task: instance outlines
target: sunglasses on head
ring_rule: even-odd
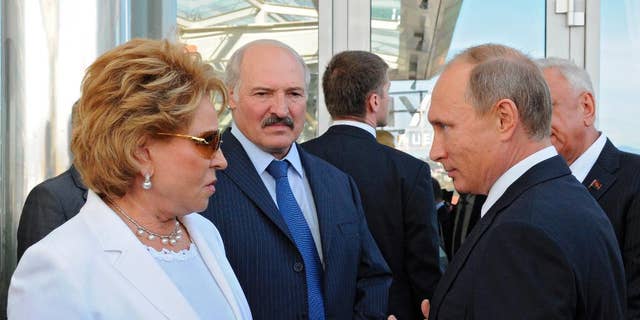
[[[214,131],[205,133],[202,137],[197,137],[188,135],[173,133],[157,133],[158,135],[178,137],[180,138],[189,139],[196,145],[197,149],[202,156],[206,158],[211,158],[219,149],[222,142],[220,130],[216,130]]]

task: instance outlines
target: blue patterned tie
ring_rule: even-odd
[[[307,286],[309,319],[314,320],[324,319],[324,307],[322,289],[322,268],[320,260],[311,232],[300,208],[297,203],[290,187],[287,175],[289,164],[288,160],[280,161],[274,159],[267,168],[268,173],[276,180],[276,197],[279,210],[285,221],[304,262]]]

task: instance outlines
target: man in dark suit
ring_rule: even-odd
[[[204,215],[216,224],[224,241],[227,255],[246,296],[255,319],[379,319],[385,316],[387,309],[388,290],[391,280],[389,270],[368,229],[356,185],[350,177],[324,161],[305,152],[295,142],[304,126],[309,72],[301,57],[288,46],[274,40],[258,40],[245,45],[234,53],[227,66],[227,77],[233,121],[232,127],[224,133],[222,149],[229,162],[228,168],[219,175],[217,186],[223,191],[212,196]],[[275,173],[274,167],[281,168],[287,175]]]
[[[627,319],[640,319],[640,156],[618,150],[606,136],[595,128],[596,104],[590,77],[586,71],[568,60],[556,58],[538,60],[549,87],[553,104],[553,112],[551,126],[551,142],[567,162],[574,176],[585,186],[607,214],[616,233],[625,268],[627,284]]]
[[[86,201],[87,195],[87,189],[84,185],[78,172],[73,165],[68,170],[57,176],[47,180],[39,184],[31,190],[25,202],[20,219],[17,232],[17,259],[19,260],[28,247],[37,242],[43,238],[56,228],[77,214]]]
[[[482,45],[465,50],[448,63],[434,87],[428,118],[434,129],[434,141],[429,155],[433,160],[441,162],[453,180],[455,188],[462,193],[487,194],[480,219],[450,263],[434,294],[429,315],[429,320],[448,319],[622,319],[625,312],[625,285],[623,265],[613,229],[605,214],[588,192],[572,175],[564,160],[557,153],[550,142],[551,98],[540,69],[525,55],[514,49],[499,45]]]
[[[334,165],[353,177],[359,189],[368,225],[393,274],[393,280],[389,294],[389,313],[403,319],[422,319],[420,304],[423,299],[431,298],[441,274],[439,263],[439,241],[430,171],[427,164],[405,153],[376,142],[375,127],[386,125],[390,100],[389,91],[390,84],[387,74],[388,65],[377,55],[363,51],[346,51],[333,56],[323,75],[323,86],[325,102],[334,122],[324,135],[303,144],[303,148]]]

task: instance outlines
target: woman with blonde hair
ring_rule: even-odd
[[[102,55],[88,69],[82,83],[82,95],[78,103],[77,122],[72,135],[72,147],[75,165],[90,190],[85,204],[77,215],[26,251],[12,278],[8,302],[9,319],[42,318],[65,319],[193,319],[204,318],[227,319],[250,319],[251,315],[243,292],[226,258],[222,241],[216,227],[199,215],[190,213],[205,210],[210,196],[215,192],[216,170],[226,169],[227,163],[219,147],[221,142],[216,111],[213,104],[217,99],[226,104],[227,96],[222,82],[216,78],[212,68],[201,60],[199,54],[187,52],[185,46],[165,41],[135,39]]]

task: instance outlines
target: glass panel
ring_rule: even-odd
[[[247,2],[244,1],[230,0],[202,1],[196,0],[178,0],[177,13],[178,16],[191,21],[197,21],[201,20],[246,8],[252,6]]]
[[[640,2],[635,0],[627,0],[625,1],[601,1],[600,90],[600,98],[596,97],[597,105],[598,126],[612,141],[620,149],[640,154],[640,136],[636,131],[638,123],[637,99],[634,94],[640,87],[640,61],[637,56],[640,51]]]
[[[440,164],[429,160],[429,152],[433,138],[433,131],[427,120],[427,114],[430,101],[430,94],[437,78],[440,67],[457,53],[471,46],[490,42],[512,46],[536,58],[542,58],[545,54],[545,1],[515,1],[481,0],[450,1],[444,0],[414,1],[402,0],[372,0],[372,52],[379,54],[391,67],[391,78],[396,80],[391,82],[390,93],[393,98],[388,125],[382,129],[394,134],[396,147],[430,164],[433,176],[437,178],[443,188],[453,191],[453,184]],[[417,47],[403,46],[412,37],[415,44],[423,43]],[[401,69],[402,61],[407,58],[411,60],[408,69]],[[431,55],[439,58],[422,59],[432,50]],[[404,35],[406,27],[411,28],[413,34]],[[419,74],[426,74],[426,80],[420,80]],[[412,19],[421,21],[417,24],[409,24]],[[435,43],[431,47],[423,44],[429,42]]]
[[[282,5],[298,7],[313,8],[317,8],[317,4],[316,6],[313,1],[309,0],[265,0],[267,1],[263,1],[267,4],[271,4]]]
[[[462,4],[462,0],[423,0],[419,1],[411,0],[371,0],[371,51],[381,56],[390,66],[390,79],[395,80],[418,79],[427,79],[432,77],[443,63],[450,44],[454,26]]]
[[[292,47],[303,57],[311,72],[305,127],[299,140],[304,141],[317,136],[318,61],[318,16],[317,1],[307,0],[269,0],[265,1],[233,0],[177,0],[177,18],[180,40],[192,46],[202,54],[204,60],[209,63],[222,75],[228,60],[235,50],[248,42],[259,39],[273,39],[281,41]],[[231,115],[228,110],[222,109],[220,117],[220,125],[223,129],[230,125]]]

